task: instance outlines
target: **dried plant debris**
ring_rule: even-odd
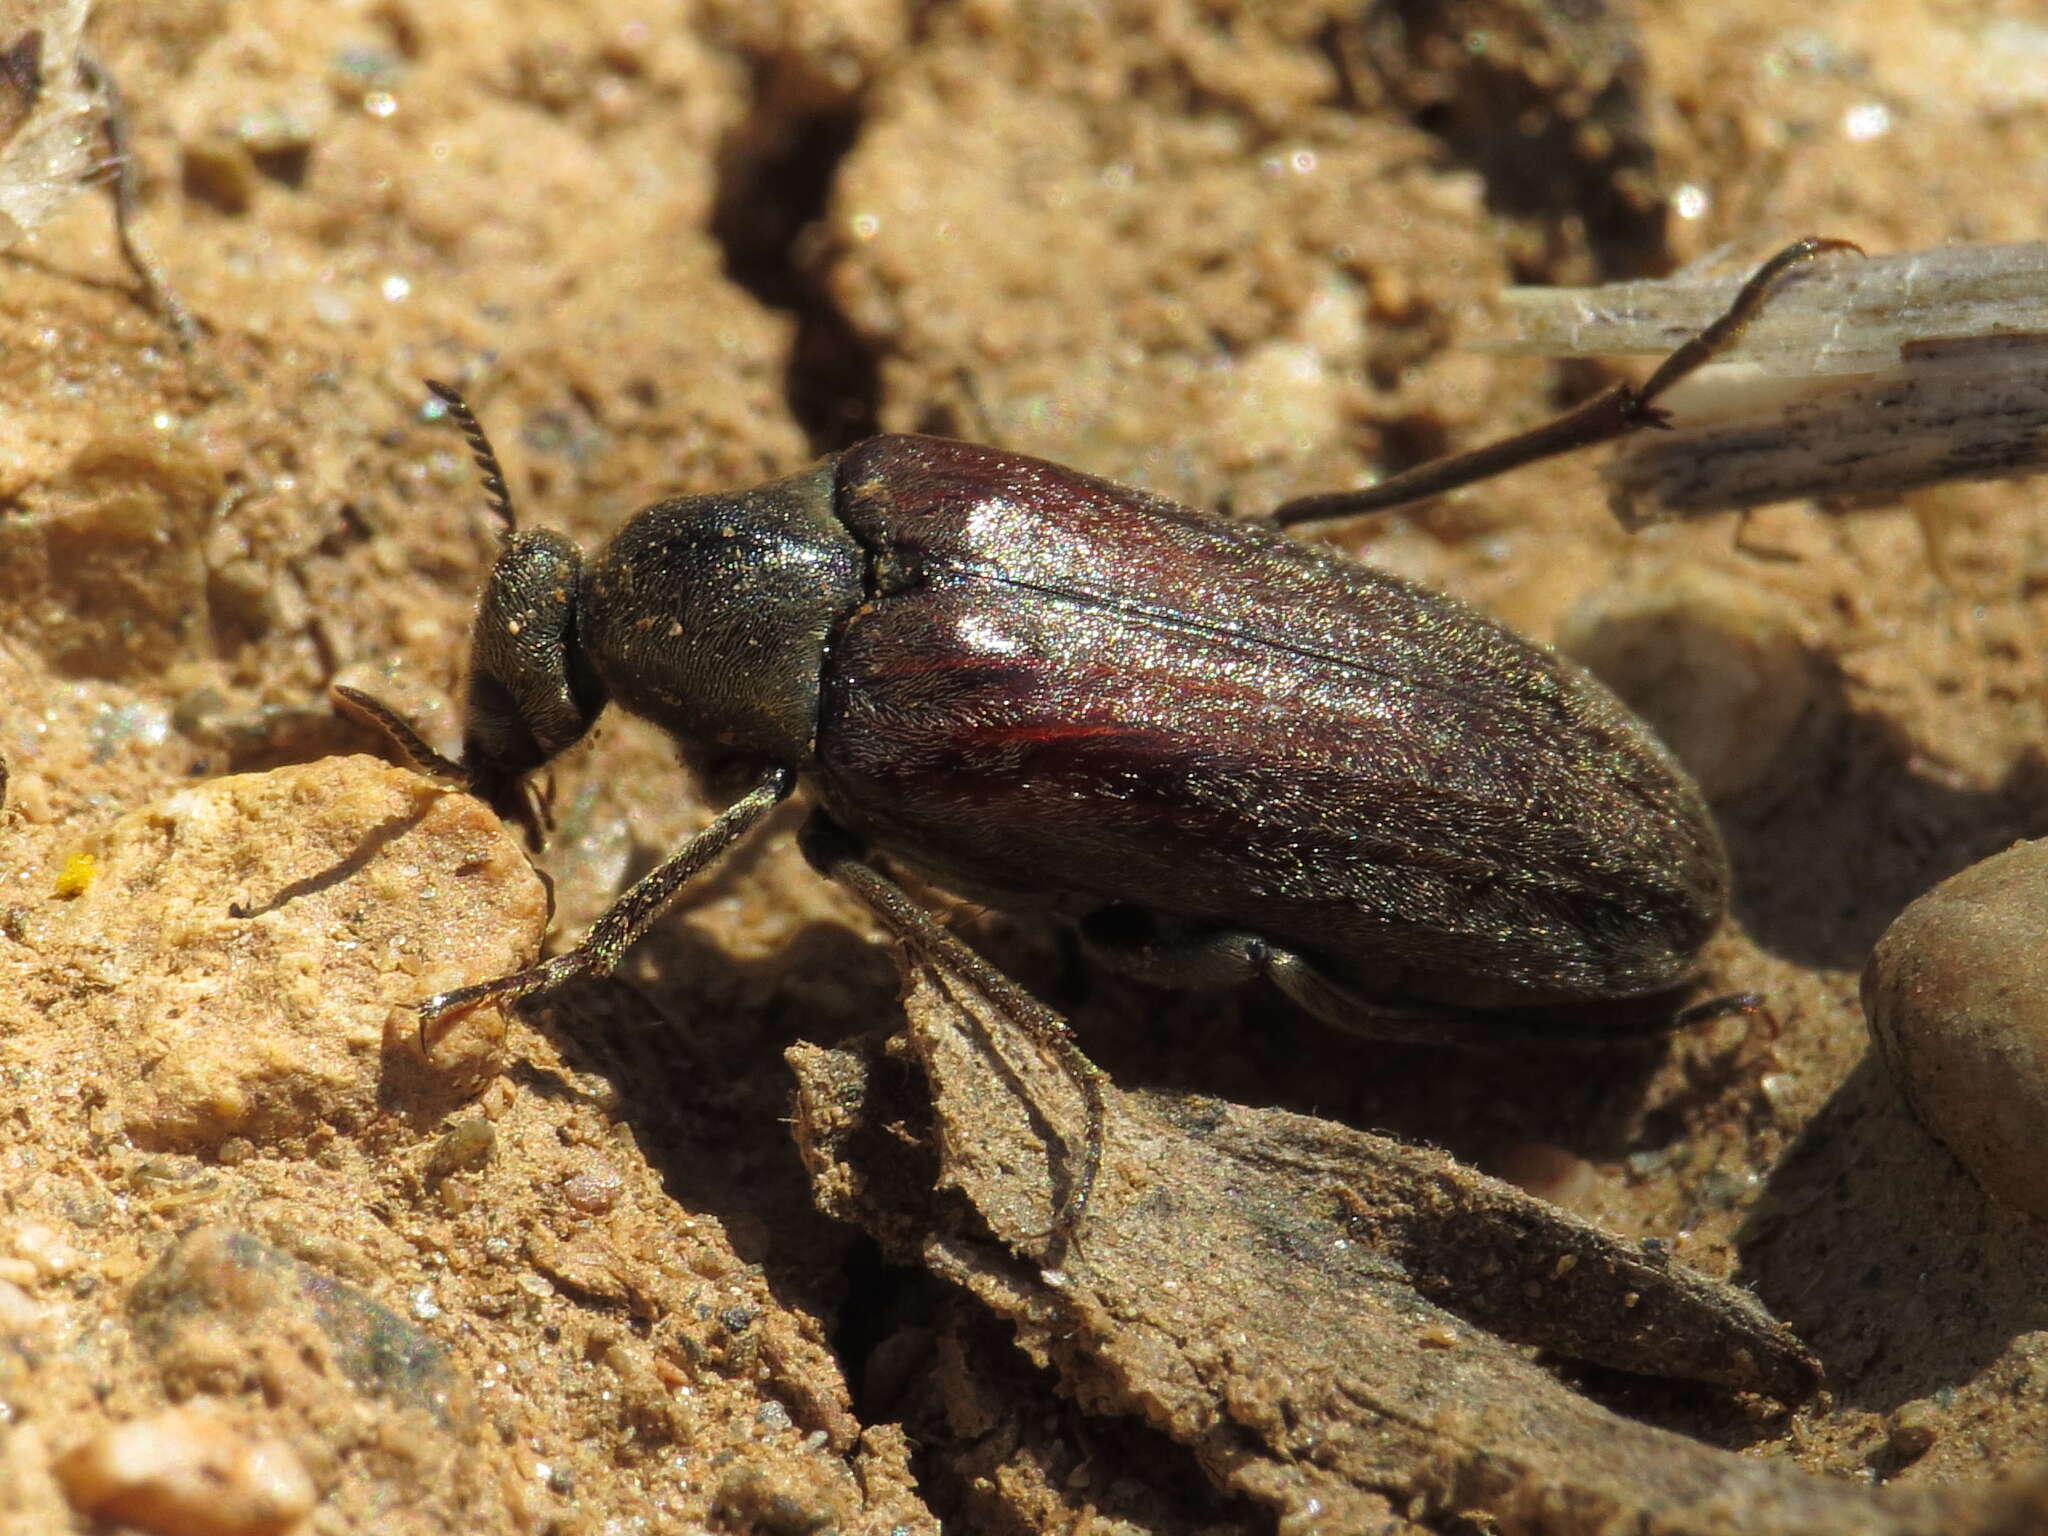
[[[0,26],[0,250],[25,238],[82,188],[94,167],[100,120],[99,104],[77,65],[88,0],[21,0]]]
[[[1221,1493],[1203,1476],[1191,1453],[1137,1419],[1100,1417],[1059,1395],[1055,1373],[1032,1364],[1014,1347],[1012,1329],[965,1293],[929,1280],[901,1287],[890,1303],[898,1323],[870,1352],[862,1397],[871,1417],[898,1424],[919,1449],[919,1492],[945,1527],[995,1536],[1034,1536],[1050,1532],[1154,1533],[1158,1536],[1262,1536],[1274,1529],[1270,1512],[1258,1502]]]
[[[22,242],[85,187],[104,181],[113,199],[116,236],[122,258],[140,283],[145,302],[189,349],[199,335],[197,321],[169,286],[135,226],[139,194],[122,99],[113,78],[83,49],[83,31],[90,0],[19,0],[0,23],[0,252]]]
[[[1727,356],[1781,377],[1867,373],[1893,364],[1907,344],[2048,329],[2048,242],[1993,246],[1953,246],[1918,252],[1873,255],[1837,254],[1787,273]],[[1590,289],[1514,288],[1504,299],[1522,334],[1496,350],[1558,356],[1665,356],[1723,313],[1750,272],[1749,263],[1711,268],[1694,267],[1665,280],[1614,284]]]
[[[1638,434],[1624,444],[1607,471],[1615,513],[1627,525],[1809,496],[1849,505],[1947,481],[1996,479],[2038,472],[2048,461],[2048,242],[1998,246],[1960,246],[1866,258],[1841,254],[1788,275],[1724,361],[1675,388],[1661,402],[1673,412],[1672,431]],[[1583,289],[1518,289],[1505,297],[1521,335],[1501,349],[1564,356],[1664,355],[1721,312],[1742,282],[1741,273],[1688,271],[1671,279]]]
[[[958,1285],[1015,1328],[1018,1343],[1087,1412],[1137,1420],[1186,1449],[1218,1490],[1324,1529],[1395,1530],[1467,1519],[1514,1531],[1899,1533],[1999,1529],[1980,1496],[1862,1488],[1810,1477],[1785,1464],[1729,1454],[1619,1417],[1576,1393],[1509,1339],[1635,1370],[1665,1372],[1793,1400],[1819,1383],[1811,1356],[1740,1291],[1679,1269],[1436,1154],[1302,1116],[1168,1093],[1113,1094],[1105,1171],[1084,1229],[1056,1271],[1038,1266],[1067,1157],[1051,1127],[1074,1124],[1070,1092],[963,983],[922,974],[909,1001],[912,1045],[931,1084],[931,1097],[901,1065],[870,1052],[796,1047],[797,1133],[821,1206],[869,1229],[890,1253]]]

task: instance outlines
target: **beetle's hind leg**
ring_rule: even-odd
[[[1085,950],[1104,966],[1150,985],[1176,989],[1221,989],[1246,983],[1269,972],[1272,945],[1256,934],[1229,930],[1173,930],[1152,913],[1134,905],[1111,905],[1084,915],[1076,926]]]
[[[1823,254],[1846,251],[1861,254],[1861,248],[1845,240],[1808,236],[1781,249],[1751,274],[1723,314],[1671,353],[1642,385],[1617,383],[1561,417],[1503,440],[1419,465],[1362,489],[1306,496],[1287,501],[1270,514],[1283,527],[1347,517],[1408,505],[1537,461],[1611,441],[1643,429],[1667,426],[1668,414],[1655,402],[1677,383],[1733,349],[1788,273]]]
[[[1102,1162],[1105,1134],[1105,1074],[1078,1048],[1068,1022],[963,942],[887,875],[868,863],[857,841],[822,812],[814,811],[799,835],[800,848],[815,870],[850,890],[888,930],[930,966],[968,984],[1053,1058],[1079,1091],[1087,1108],[1084,1141],[1078,1158],[1070,1155],[1050,1234],[1049,1267],[1059,1266],[1083,1219]]]
[[[1759,1000],[1748,994],[1681,1009],[1676,991],[1637,999],[1600,999],[1487,1006],[1432,1002],[1402,995],[1393,981],[1382,990],[1332,971],[1327,965],[1249,931],[1184,927],[1139,908],[1113,905],[1085,915],[1077,925],[1086,950],[1106,966],[1148,984],[1174,988],[1224,988],[1264,977],[1299,1007],[1332,1027],[1373,1040],[1485,1050],[1529,1042],[1589,1041],[1662,1032],[1710,1017],[1755,1011]]]
[[[1307,1012],[1334,1027],[1375,1040],[1432,1045],[1484,1045],[1501,1043],[1498,1022],[1475,1012],[1375,995],[1335,978],[1312,961],[1292,951],[1269,947],[1266,971],[1277,987]]]
[[[1085,947],[1104,965],[1148,984],[1176,988],[1223,988],[1265,977],[1300,1007],[1333,1027],[1379,1040],[1436,1044],[1461,1043],[1492,1038],[1491,1027],[1467,1012],[1373,994],[1336,978],[1308,958],[1251,932],[1232,930],[1175,930],[1141,909],[1120,906],[1101,909],[1084,917],[1078,926]]]

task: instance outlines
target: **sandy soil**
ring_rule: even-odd
[[[1575,24],[1511,0],[1440,7],[1441,33],[1393,28],[1401,7],[588,0],[105,0],[89,36],[126,93],[144,182],[140,229],[204,332],[188,352],[138,299],[100,196],[75,199],[0,267],[0,902],[0,1528],[86,1530],[76,1449],[182,1403],[299,1467],[276,1507],[127,1516],[155,1529],[369,1531],[1256,1530],[1346,1527],[1250,1484],[1212,1490],[1200,1454],[1014,1349],[986,1294],[925,1275],[819,1211],[790,1133],[792,1044],[828,1047],[902,1027],[896,961],[861,912],[803,865],[786,815],[697,889],[612,982],[579,986],[522,1019],[479,1013],[421,1058],[410,1004],[572,936],[714,809],[653,732],[613,717],[556,772],[553,905],[488,813],[363,756],[382,747],[325,703],[335,677],[375,689],[451,744],[471,602],[491,551],[468,458],[418,381],[460,381],[494,434],[523,514],[591,542],[657,495],[755,484],[878,428],[972,435],[1196,503],[1253,513],[1539,419],[1595,376],[1471,351],[1504,285],[1656,274],[1727,246],[1744,262],[1812,230],[1884,250],[2035,237],[2048,147],[2048,37],[2024,3],[1618,4]],[[1267,996],[1169,996],[1083,972],[1043,929],[963,909],[957,929],[1069,1014],[1118,1085],[1207,1093],[1427,1140],[1754,1291],[1823,1361],[1831,1395],[1801,1410],[1597,1373],[1575,1380],[1606,1409],[1838,1485],[1956,1490],[2023,1467],[2048,1432],[2048,1281],[2039,1222],[1989,1200],[1914,1120],[1866,1047],[1856,976],[1889,920],[1939,878],[2040,831],[2048,554],[2028,484],[1948,489],[1854,512],[1795,504],[1626,535],[1605,514],[1593,463],[1563,462],[1331,537],[1369,561],[1471,598],[1539,639],[1569,638],[1687,753],[1715,796],[1740,883],[1734,918],[1706,955],[1710,987],[1765,995],[1770,1027],[1724,1019],[1646,1051],[1482,1061],[1339,1038]],[[1565,1504],[1469,1518],[1456,1490],[1382,1508],[1387,1530],[1589,1529]]]

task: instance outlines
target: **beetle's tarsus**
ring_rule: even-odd
[[[1744,283],[1725,311],[1697,334],[1669,354],[1643,385],[1634,389],[1638,412],[1647,409],[1659,396],[1733,347],[1760,313],[1787,272],[1828,252],[1843,251],[1864,254],[1852,241],[1810,235],[1789,244],[1763,263]]]
[[[1086,1112],[1083,1154],[1056,1212],[1048,1240],[1047,1267],[1061,1268],[1086,1215],[1103,1161],[1107,1112],[1105,1091],[1106,1074],[1080,1050],[1063,1018],[1056,1036],[1049,1042],[1065,1071],[1082,1093]]]
[[[1770,1018],[1766,999],[1763,994],[1751,991],[1709,998],[1681,1009],[1671,1017],[1670,1028],[1680,1030],[1699,1024],[1737,1016]]]
[[[433,995],[418,1006],[419,1047],[423,1056],[432,1056],[432,1035],[489,1002],[508,1003],[566,980],[577,970],[558,971],[561,961],[576,957],[580,951],[572,952],[538,966],[487,981]]]

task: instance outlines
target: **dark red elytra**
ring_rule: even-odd
[[[850,449],[816,487],[871,560],[869,585],[829,638],[810,774],[822,804],[861,841],[1000,906],[1053,901],[1094,932],[1113,931],[1142,943],[1147,974],[1171,977],[1173,944],[1199,960],[1264,947],[1257,963],[1317,1014],[1370,1032],[1455,1037],[1493,1032],[1484,1011],[1655,994],[1683,982],[1724,905],[1722,847],[1698,793],[1662,746],[1597,682],[1464,605],[1264,527],[1223,520],[1042,462],[960,442],[885,436]]]

